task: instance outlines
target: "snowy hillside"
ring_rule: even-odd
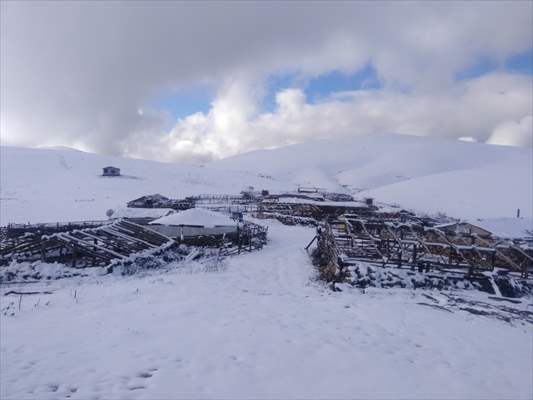
[[[65,149],[27,149],[11,147],[2,147],[0,151],[1,186],[0,199],[0,226],[12,222],[45,222],[96,219],[106,219],[105,213],[107,209],[115,209],[128,201],[146,194],[160,193],[173,198],[181,198],[189,195],[205,193],[238,193],[247,186],[266,187],[279,190],[286,189],[292,186],[261,177],[254,173],[246,172],[229,172],[212,169],[208,167],[179,165],[132,159],[105,156]],[[121,168],[122,177],[102,177],[102,168],[109,165]]]
[[[467,219],[513,217],[519,207],[523,217],[533,216],[532,184],[533,180],[531,149],[497,146],[401,135],[372,135],[340,140],[317,141],[271,150],[261,150],[210,163],[205,166],[190,166],[104,156],[67,149],[27,149],[8,147],[1,148],[0,225],[12,222],[41,222],[105,218],[105,211],[110,208],[114,209],[134,198],[146,194],[159,193],[174,198],[203,193],[237,193],[249,185],[274,191],[294,189],[299,185],[312,185],[336,191],[354,193],[358,196],[373,196],[378,201],[430,213],[445,212],[451,216]],[[100,176],[103,167],[110,165],[121,168],[123,178],[105,178]]]
[[[218,161],[211,165],[241,171],[256,171],[298,184],[317,186],[340,191],[345,190],[363,196],[371,196],[382,202],[392,203],[424,212],[445,212],[453,216],[463,218],[489,218],[514,216],[517,208],[521,208],[523,217],[533,215],[532,183],[533,178],[531,149],[471,143],[443,139],[398,135],[366,135],[347,139],[310,142],[273,150],[261,150]]]
[[[383,186],[364,192],[369,196],[374,197],[382,201],[400,204],[405,207],[432,213],[445,212],[451,216],[468,219],[481,218],[514,217],[519,207],[522,216],[531,217],[532,213],[532,171],[529,165],[531,161],[526,157],[517,156],[514,160],[478,167],[441,173],[419,177],[393,184]]]

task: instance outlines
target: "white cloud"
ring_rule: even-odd
[[[269,148],[301,142],[310,139],[336,137],[373,133],[396,133],[447,136],[451,138],[485,141],[518,145],[531,145],[531,116],[527,116],[532,108],[529,86],[530,77],[502,74],[492,74],[470,81],[463,81],[447,91],[436,93],[407,93],[391,89],[354,91],[335,95],[317,104],[308,103],[301,89],[285,89],[276,94],[277,107],[273,112],[257,113],[258,98],[251,82],[248,86],[236,81],[224,87],[217,97],[208,113],[197,113],[178,121],[169,135],[163,135],[155,152],[167,160],[220,158],[259,148]],[[142,148],[130,155],[147,157]],[[521,123],[508,122],[516,120]]]
[[[502,145],[523,146],[533,146],[533,115],[528,115],[517,121],[512,120],[503,122],[494,129],[487,143]]]
[[[266,146],[279,146],[313,137],[383,131],[474,137],[483,142],[504,121],[520,121],[528,112],[523,108],[530,105],[530,78],[497,75],[468,83],[453,81],[453,75],[484,57],[499,60],[530,48],[533,25],[532,2],[451,2],[375,3],[353,2],[326,3],[312,2],[195,2],[126,3],[84,2],[17,2],[1,2],[0,46],[1,136],[3,144],[80,146],[93,151],[171,160],[202,160]],[[309,104],[298,90],[278,92],[278,108],[272,113],[260,113],[260,99],[265,93],[265,77],[285,71],[297,71],[307,78],[334,70],[353,72],[372,62],[383,85],[383,90],[344,94],[348,99],[331,98],[319,104]],[[218,93],[208,113],[196,113],[177,122],[169,134],[170,116],[146,106],[155,93],[199,82],[211,84]]]

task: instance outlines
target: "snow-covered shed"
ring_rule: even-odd
[[[210,235],[219,235],[237,232],[238,223],[225,214],[220,213],[201,208],[193,208],[186,210],[168,215],[150,222],[150,228],[170,237],[186,237]]]
[[[324,192],[325,190],[321,188],[315,187],[306,187],[300,186],[297,191],[299,192],[297,193],[317,193]]]
[[[515,218],[502,217],[498,218],[480,219],[473,221],[476,225],[486,230],[491,232],[493,236],[501,238],[512,239],[523,239],[533,237],[533,218],[529,217]]]
[[[323,195],[325,200],[343,202],[350,201],[354,201],[354,200],[353,196],[349,195],[350,194],[331,192],[325,192]]]
[[[160,194],[154,194],[152,195],[147,195],[133,200],[127,203],[127,207],[138,208],[168,208],[164,206],[169,205],[170,199]]]
[[[112,166],[106,166],[108,167],[104,167],[103,170],[102,176],[108,176],[112,177],[116,176],[120,176],[120,168],[119,168]]]
[[[308,200],[319,201],[324,201],[325,199],[323,195],[324,194],[319,193],[307,192],[300,192],[296,193],[282,193],[276,196],[280,201],[285,201],[285,199],[291,199],[291,198]]]
[[[476,235],[487,238],[491,236],[492,232],[477,225],[465,221],[461,222],[448,223],[435,226],[438,229],[447,234],[466,235]]]
[[[141,208],[119,207],[111,214],[110,218],[113,219],[125,218],[135,223],[142,224],[147,224],[152,221],[162,217],[167,216],[176,212],[172,209],[168,208]]]

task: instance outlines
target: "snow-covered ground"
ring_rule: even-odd
[[[458,218],[494,218],[515,216],[517,208],[521,208],[521,216],[533,217],[533,154],[530,148],[521,148],[473,143],[433,138],[398,135],[367,135],[339,140],[314,141],[272,150],[262,150],[232,157],[211,164],[211,166],[242,171],[260,171],[273,177],[308,186],[317,186],[336,191],[348,190],[357,193],[357,197],[370,196],[381,202],[392,203],[417,211],[433,213],[442,212]]]
[[[476,218],[499,218],[503,217],[512,218],[516,215],[517,209],[521,209],[522,216],[531,218],[533,214],[533,169],[531,163],[533,154],[516,159],[487,166],[435,174],[412,179],[366,191],[365,194],[385,202],[395,203],[411,209],[432,213],[444,212],[450,216],[467,219]]]
[[[4,399],[49,398],[95,399],[232,398],[317,398],[528,399],[532,397],[531,326],[505,322],[460,311],[452,312],[419,305],[422,293],[404,290],[380,290],[332,292],[314,280],[314,270],[303,248],[314,235],[314,230],[269,222],[270,243],[261,251],[228,259],[224,269],[214,272],[201,272],[190,268],[129,278],[109,277],[60,280],[31,288],[51,290],[53,294],[24,296],[18,312],[18,296],[0,296],[2,308],[13,302],[14,316],[1,315],[0,397]]]
[[[262,177],[258,173],[221,170],[207,167],[181,165],[98,155],[74,150],[56,149],[28,149],[12,147],[0,147],[0,226],[10,223],[71,221],[75,220],[106,219],[106,210],[124,207],[126,202],[147,194],[159,193],[168,197],[177,198],[204,193],[238,193],[248,185],[275,190],[294,189],[294,185]],[[109,165],[120,167],[123,177],[102,177],[102,168]]]
[[[533,396],[531,323],[514,320],[509,322],[444,306],[444,294],[430,292],[435,304],[426,304],[428,292],[405,290],[357,289],[343,285],[344,292],[333,292],[315,280],[315,273],[304,247],[314,235],[314,229],[284,226],[274,221],[260,221],[269,225],[269,244],[261,251],[230,258],[218,272],[196,262],[183,262],[173,268],[126,277],[85,270],[89,276],[2,286],[0,293],[0,393],[1,399],[58,398],[100,399],[223,398],[316,398],[529,399]],[[102,156],[65,149],[26,149],[5,147],[0,149],[0,223],[105,219],[107,209],[119,210],[126,202],[142,195],[158,193],[174,198],[203,193],[237,193],[249,185],[275,192],[295,189],[298,185],[315,186],[374,198],[424,212],[442,212],[476,221],[515,237],[532,223],[532,157],[530,150],[415,137],[376,135],[344,140],[313,142],[274,150],[255,152],[200,166],[188,166]],[[123,169],[121,178],[100,177],[102,167],[110,165]],[[488,295],[470,290],[459,295],[490,303]],[[58,265],[46,265],[42,276],[65,275]],[[531,312],[531,299],[523,299],[512,307]],[[51,291],[53,293],[18,296],[8,291]],[[510,219],[520,207],[524,220]]]
[[[5,147],[0,148],[0,226],[12,222],[40,222],[94,219],[105,219],[106,210],[124,206],[125,202],[146,194],[160,193],[169,197],[176,198],[204,193],[223,193],[236,194],[249,185],[274,192],[293,189],[299,186],[316,186],[335,191],[354,193],[359,197],[372,196],[379,202],[398,204],[416,211],[433,213],[444,212],[454,217],[469,219],[513,217],[519,207],[523,217],[533,217],[533,155],[530,149],[461,142],[441,139],[396,135],[369,135],[339,140],[315,141],[272,150],[263,150],[249,153],[199,166],[190,166],[104,156],[65,149],[28,149]],[[119,178],[101,177],[102,168],[109,165],[119,167],[124,176]]]

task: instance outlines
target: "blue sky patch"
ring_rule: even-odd
[[[506,60],[505,67],[509,72],[521,73],[530,75],[533,74],[533,48],[528,51],[514,55],[510,57]]]
[[[303,88],[303,83],[300,78],[300,74],[293,72],[287,72],[285,73],[281,73],[269,76],[266,82],[266,94],[264,98],[262,103],[262,107],[265,112],[273,112],[276,108],[276,93],[284,89],[291,88]]]
[[[207,85],[192,85],[187,87],[183,87],[173,91],[160,93],[148,104],[150,108],[167,112],[175,119],[183,118],[191,114],[198,112],[208,113],[215,94],[213,88]]]
[[[377,72],[372,64],[368,64],[363,68],[353,73],[346,73],[338,71],[334,71],[311,78],[306,78],[301,74],[297,72],[290,72],[272,75],[267,80],[267,94],[264,99],[263,104],[264,111],[268,112],[272,112],[277,108],[275,97],[277,92],[289,88],[298,88],[304,91],[307,101],[311,103],[316,103],[328,98],[332,94],[336,92],[362,90],[374,90],[382,87],[381,83],[378,78]]]
[[[476,78],[495,71],[499,70],[510,73],[533,74],[533,48],[525,52],[518,53],[507,58],[501,67],[496,60],[488,58],[482,58],[476,63],[457,73],[455,77],[457,81]]]
[[[332,93],[345,91],[368,90],[373,90],[381,88],[381,84],[378,78],[375,68],[370,64],[356,72],[351,74],[347,74],[337,71],[322,75],[309,81],[305,89],[306,96],[309,102],[314,103],[319,102],[329,97]]]
[[[455,79],[458,81],[472,79],[477,78],[484,75],[494,71],[498,69],[498,64],[496,61],[489,58],[482,58],[476,63],[470,66],[456,74]]]

